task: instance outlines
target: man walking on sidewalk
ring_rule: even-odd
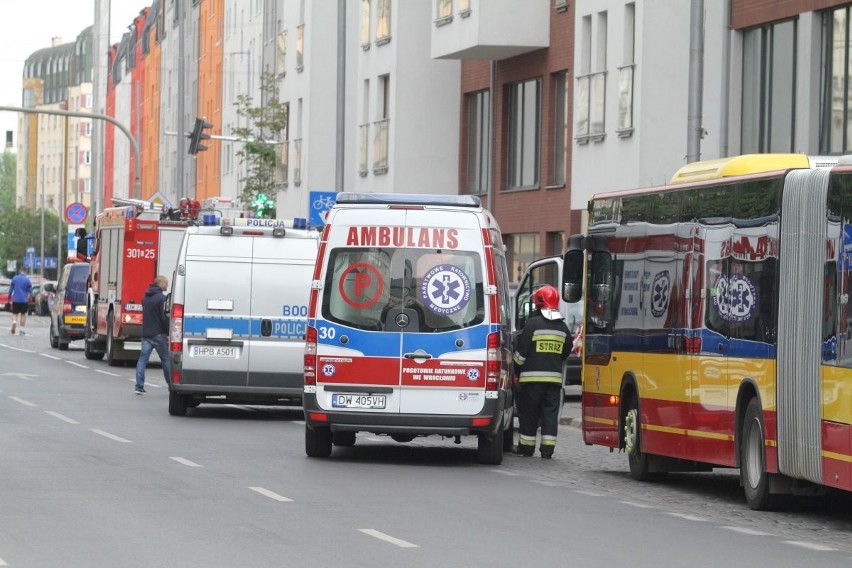
[[[532,456],[535,451],[537,429],[541,423],[541,440],[539,448],[542,458],[551,459],[555,448],[560,408],[563,398],[563,363],[570,353],[572,346],[570,332],[558,308],[559,298],[557,290],[551,286],[544,286],[533,293],[533,302],[537,311],[528,319],[518,340],[514,357],[520,390],[519,403],[519,434],[518,453],[523,456]]]
[[[166,385],[170,383],[170,373],[168,345],[168,331],[169,321],[165,311],[165,304],[166,298],[163,292],[168,289],[168,279],[164,276],[158,275],[145,293],[142,301],[143,315],[141,349],[136,368],[136,375],[135,392],[140,395],[146,393],[144,386],[145,382],[145,371],[152,351],[156,349],[158,355],[161,361]]]
[[[27,269],[22,267],[18,275],[12,278],[9,291],[9,299],[11,304],[12,320],[11,332],[14,336],[20,319],[20,324],[19,335],[25,335],[24,329],[26,325],[29,305],[29,298],[32,291],[32,284],[27,274]]]

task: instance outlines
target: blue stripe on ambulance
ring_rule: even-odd
[[[184,334],[194,336],[205,336],[208,328],[223,329],[228,329],[232,331],[234,337],[262,337],[261,328],[263,319],[270,319],[272,324],[270,337],[286,339],[303,339],[306,332],[306,323],[305,319],[279,318],[259,318],[193,315],[184,317]]]
[[[343,347],[369,357],[400,357],[399,337],[401,333],[370,330],[362,330],[325,321],[319,321],[317,345],[325,345]],[[402,351],[419,349],[423,349],[434,356],[473,349],[485,349],[488,332],[500,332],[500,325],[483,325],[468,328],[436,333],[402,333],[403,340]],[[463,342],[461,348],[456,343],[460,338]],[[342,336],[346,336],[346,343],[339,341]]]

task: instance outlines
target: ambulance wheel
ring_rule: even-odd
[[[168,410],[170,415],[177,416],[185,416],[187,412],[187,395],[182,395],[174,391],[169,391],[169,405]]]
[[[312,428],[306,425],[305,434],[305,448],[306,454],[310,457],[317,457],[324,458],[330,456],[332,449],[332,434],[330,428],[326,427],[320,427]]]
[[[480,464],[497,465],[501,464],[503,459],[504,437],[498,432],[498,434],[491,436],[486,433],[482,433],[478,434],[478,452],[477,459]]]
[[[769,476],[766,471],[765,457],[764,423],[759,400],[755,397],[748,402],[744,418],[739,442],[740,452],[740,476],[747,504],[754,510],[770,510],[776,508],[779,500],[779,496],[771,494],[769,488]]]
[[[111,311],[108,317],[107,328],[106,353],[106,359],[109,366],[121,366],[124,362],[115,358],[115,342],[113,336],[114,315]]]
[[[355,445],[356,439],[356,432],[351,432],[342,431],[338,432],[332,432],[332,438],[333,444],[337,446],[346,447]]]
[[[49,339],[51,348],[58,348],[58,338],[55,333],[55,323],[52,317],[49,332]]]
[[[511,451],[514,444],[514,417],[513,417],[508,428],[503,431],[503,450],[507,452]]]

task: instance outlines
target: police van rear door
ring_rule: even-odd
[[[220,235],[217,230],[203,228],[197,233],[187,235],[185,265],[184,333],[186,350],[183,362],[184,383],[218,386],[246,386],[248,375],[251,301],[252,255],[252,239]]]
[[[303,389],[303,358],[310,285],[317,252],[317,238],[302,237],[300,232],[292,231],[283,237],[275,237],[268,231],[264,237],[253,238],[253,261],[249,275],[242,275],[251,281],[251,311],[249,369],[248,385],[254,387],[292,389],[300,395]]]

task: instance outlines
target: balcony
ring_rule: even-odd
[[[433,5],[433,23],[431,41],[431,57],[438,59],[502,60],[549,46],[550,18],[553,7],[553,0],[457,0],[434,0]]]

